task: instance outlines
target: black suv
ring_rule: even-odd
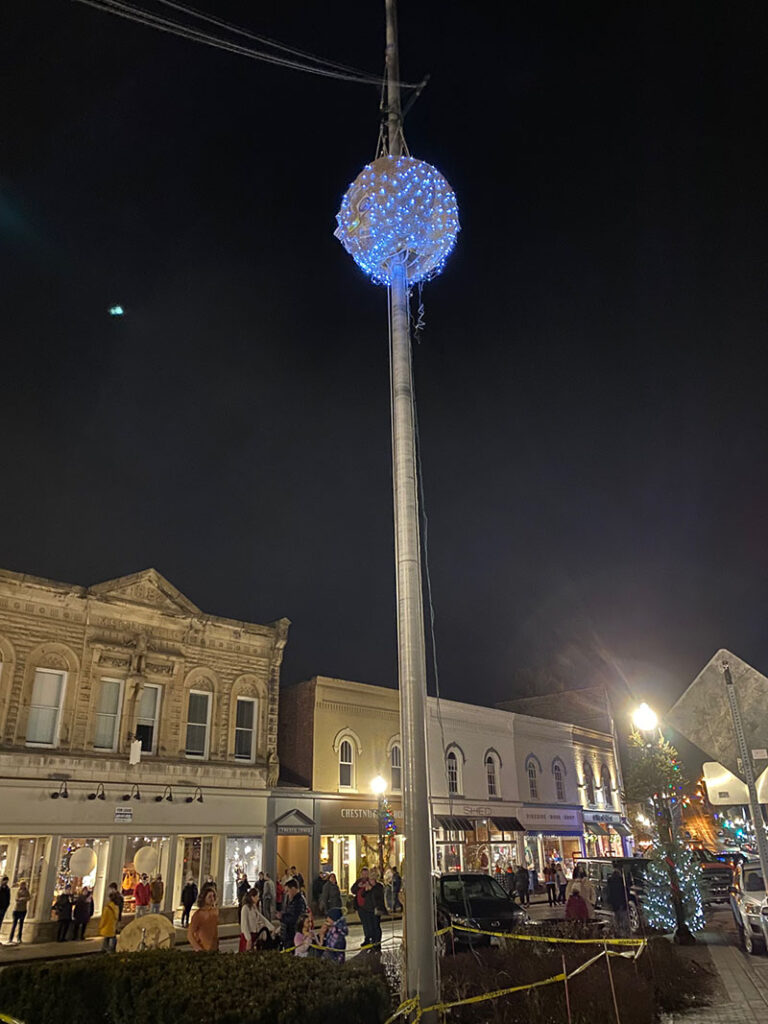
[[[528,922],[528,916],[520,905],[514,901],[496,880],[486,873],[446,873],[434,878],[434,884],[438,929],[454,924],[491,932],[514,932],[519,926]],[[452,933],[454,946],[481,946],[490,944],[490,937],[457,930]],[[450,947],[451,937],[450,933],[437,943],[442,952]]]
[[[647,858],[612,857],[614,858],[579,858],[577,863],[586,873],[594,888],[596,898],[595,907],[597,911],[610,911],[607,900],[607,881],[615,869],[620,870],[626,881],[628,901],[628,914],[630,929],[634,933],[640,930],[642,919],[642,899],[644,892],[644,876],[646,866],[649,862]]]

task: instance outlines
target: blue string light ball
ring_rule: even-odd
[[[387,155],[377,159],[363,169],[344,195],[337,218],[338,226],[334,234],[360,267],[374,282],[387,285],[391,284],[391,271],[397,258],[404,259],[408,284],[414,284],[439,274],[455,244],[460,227],[456,197],[446,179],[430,164],[407,156],[395,157]]]

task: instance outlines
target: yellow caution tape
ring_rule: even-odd
[[[453,925],[450,927],[454,930],[507,939],[537,942],[612,945],[624,945],[639,946],[644,944],[645,939],[617,938],[570,938],[494,932],[458,925]]]
[[[418,995],[403,1002],[384,1024],[393,1024],[398,1018],[416,1011],[416,1016],[411,1024],[417,1024],[425,1013],[433,1011],[441,1012],[461,1006],[496,999],[514,993],[542,987],[572,979],[592,966],[604,957],[613,956],[636,959],[645,947],[647,940],[623,940],[640,944],[636,951],[618,952],[606,948],[567,974],[562,972],[539,981],[497,990],[451,1002],[441,1002],[422,1009]],[[596,940],[574,940],[578,941],[598,941]],[[607,940],[602,940],[604,946]]]
[[[19,1020],[11,1016],[0,1013],[0,1022],[4,1022],[4,1024],[24,1024]]]

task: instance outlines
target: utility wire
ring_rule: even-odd
[[[324,77],[355,83],[379,86],[382,82],[381,77],[352,69],[348,72],[331,62],[308,55],[304,58],[317,62],[316,66],[261,51],[215,36],[196,28],[163,17],[150,11],[116,0],[74,0],[98,10],[115,15],[164,32],[263,62]],[[422,83],[401,83],[402,88],[417,89]],[[229,31],[242,31],[232,27]],[[284,48],[289,52],[294,52],[289,48]]]

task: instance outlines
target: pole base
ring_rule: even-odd
[[[672,940],[677,944],[682,945],[694,945],[697,941],[695,937],[686,924],[682,922],[676,929]]]

